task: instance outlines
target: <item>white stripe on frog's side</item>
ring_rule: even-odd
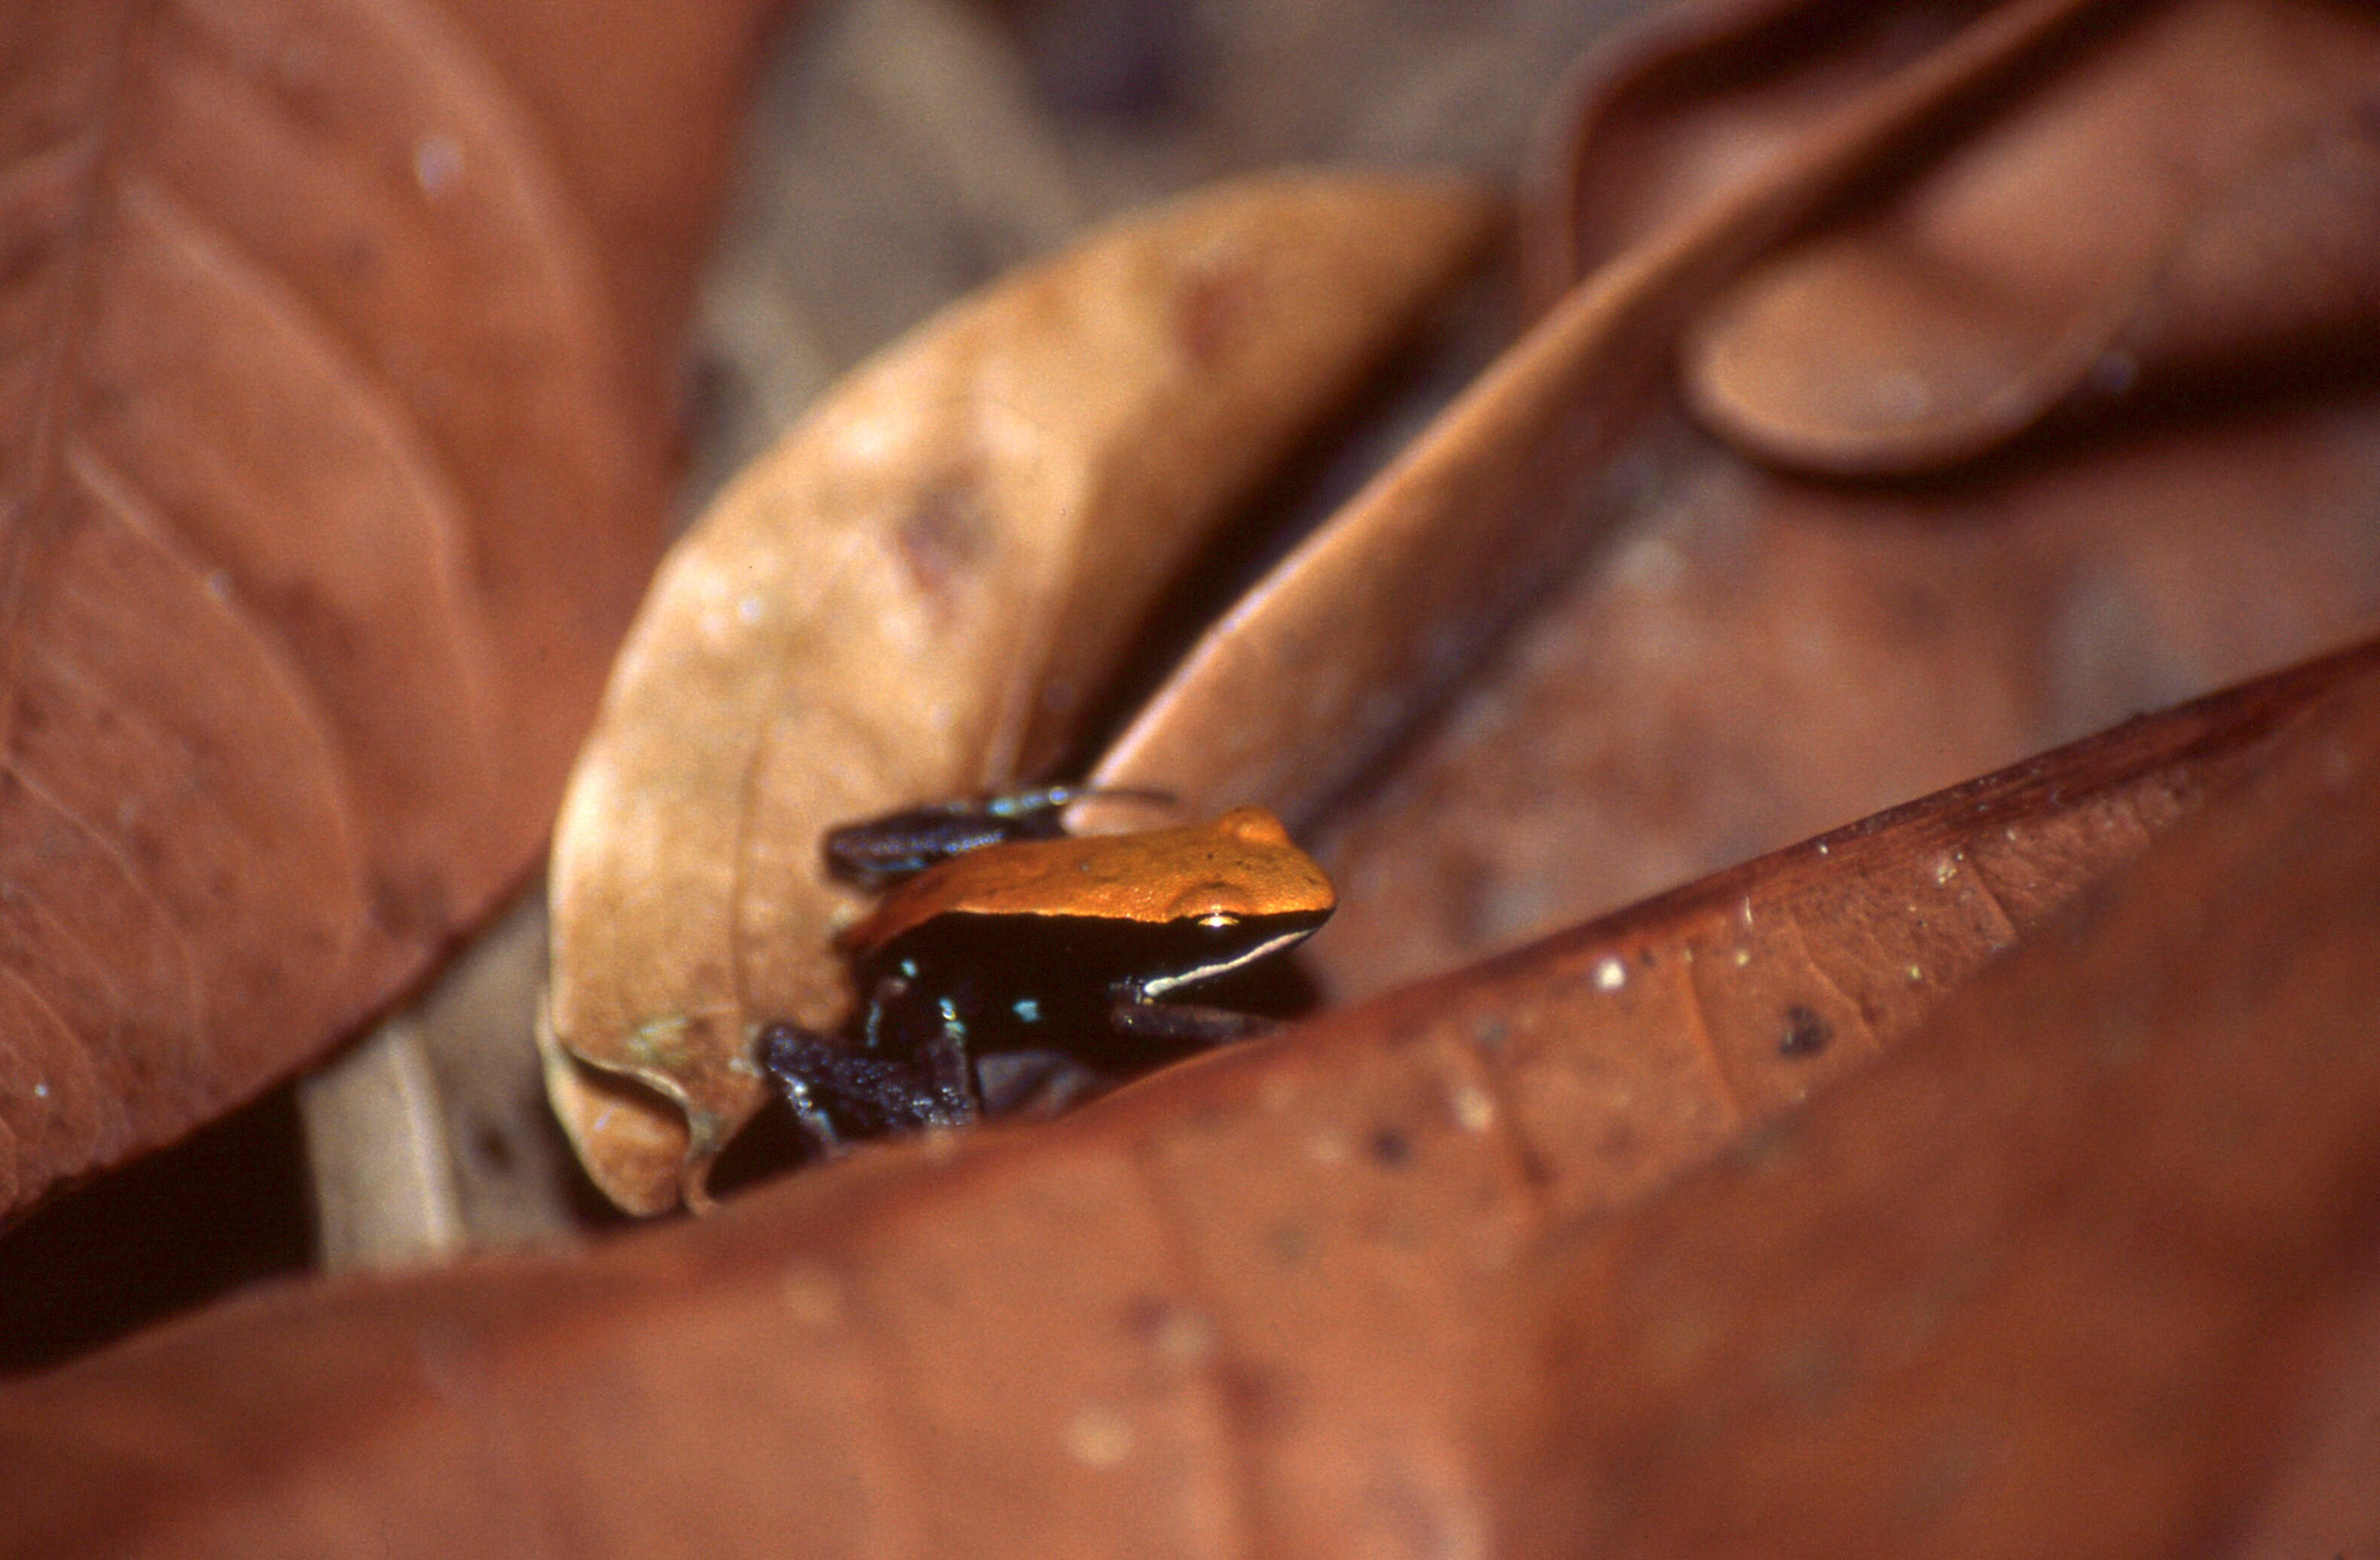
[[[1242,967],[1305,938],[1314,929],[1309,925],[1286,931],[1269,940],[1247,947],[1218,960],[1177,973],[1154,977],[1137,984],[1135,988],[1140,1000],[1156,999],[1172,991],[1200,983]]]

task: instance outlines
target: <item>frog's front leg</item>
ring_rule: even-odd
[[[1254,1014],[1208,1005],[1160,1001],[1148,997],[1135,981],[1119,981],[1110,986],[1110,1023],[1116,1033],[1152,1048],[1175,1049],[1202,1048],[1260,1036],[1279,1029],[1278,1022]]]
[[[934,1126],[955,1126],[973,1120],[980,1110],[964,1037],[943,1030],[912,1053],[868,1051],[840,1039],[787,1023],[772,1023],[763,1031],[759,1044],[763,1064],[776,1081],[803,1129],[823,1150],[833,1154],[858,1141]]]

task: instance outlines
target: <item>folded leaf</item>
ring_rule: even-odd
[[[2333,6],[2261,0],[2201,0],[2143,17],[2000,112],[1925,175],[1865,214],[1766,260],[1700,318],[1686,346],[1685,388],[1699,415],[1762,457],[1840,474],[1923,471],[2002,445],[2072,397],[2093,403],[2163,386],[2184,362],[2198,374],[2307,346],[2334,357],[2380,331],[2380,246],[2369,219],[2380,153],[2365,104],[2380,79],[2380,25]]]

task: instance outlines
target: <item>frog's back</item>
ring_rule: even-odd
[[[871,913],[843,934],[842,946],[856,957],[869,958],[905,935],[942,917],[1052,917],[1095,925],[1280,920],[1318,924],[1335,905],[1335,892],[1321,867],[1292,842],[1278,819],[1261,808],[1243,806],[1208,823],[1133,833],[1006,842],[956,855],[893,888]]]

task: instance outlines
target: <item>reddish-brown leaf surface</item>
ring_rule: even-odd
[[[1908,191],[1759,263],[1700,320],[1685,349],[1686,390],[1700,417],[1738,444],[1767,459],[1841,475],[1931,471],[2005,444],[2064,403],[2086,417],[2111,400],[2154,398],[2184,373],[2201,378],[2307,351],[2340,357],[2379,328],[2380,240],[2368,218],[2380,157],[2364,105],[2380,76],[2380,30],[2325,5],[2202,3],[2132,21],[1969,137]],[[2038,221],[2045,200],[2090,221]]]
[[[2366,753],[2309,711],[2342,684],[2371,704],[2375,658],[2369,650],[2095,739],[1496,963],[1169,1073],[1047,1128],[988,1131],[876,1152],[749,1196],[710,1219],[616,1241],[601,1252],[254,1298],[0,1395],[0,1499],[34,1553],[640,1552],[966,1554],[1438,1554],[1476,1543],[1492,1512],[1470,1433],[1482,1365],[1525,1375],[1539,1329],[1504,1325],[1486,1302],[1520,1275],[1548,1307],[1570,1291],[1569,1258],[1515,1267],[1539,1229],[1609,1211],[1933,1020],[1970,972],[2285,748],[2313,754],[2226,829],[2265,840],[2367,780]],[[2019,1186],[2042,1139],[1996,1129],[2010,1099],[2094,1023],[2137,1022],[2142,957],[2205,965],[2274,951],[2206,913],[2245,871],[2254,903],[2272,888],[2248,851],[2162,852],[2162,880],[2038,943],[2037,963],[2119,938],[2082,986],[2010,1029],[1963,1020],[1957,1071],[1915,1046],[1884,1088],[1932,1090],[1943,1189]],[[1886,1147],[1755,1160],[1757,1194],[1792,1203],[1767,1225],[1716,1224],[1696,1251],[1737,1238],[1803,1241],[1811,1273],[1861,1233],[1833,1221],[1839,1187],[1854,1212],[1915,1118],[1853,1112],[1830,1093],[1817,1131],[1867,1131]],[[2232,1313],[2313,1292],[2336,1220],[2306,1215],[2263,1236],[2253,1252],[2300,1276],[2266,1290],[2255,1264],[2210,1267],[2206,1292]],[[1488,1407],[1512,1467],[1540,1471],[1505,1510],[1560,1514],[1577,1434],[1552,1407],[1544,1436],[1514,1437],[1513,1417],[1541,1401],[1527,1383]],[[2233,1334],[2200,1328],[2155,1361],[2184,1407],[2214,1402]],[[2165,1191],[2232,1176],[2229,1136],[2167,1143]],[[2039,1131],[2116,1134],[2131,1105],[2118,1076]],[[2237,1478],[2171,1479],[2150,1515],[2169,1523],[2247,1490]],[[1609,1237],[1649,1252],[1676,1218],[1658,1198]],[[2073,1402],[2043,1386],[2043,1445],[2102,1385],[2085,1376]],[[2335,1131],[2289,1157],[2302,1178],[2340,1167]],[[2090,1293],[2108,1253],[2078,1245],[2057,1271]],[[2266,1046],[2223,1083],[2289,1070],[2289,1053]],[[1668,1412],[1658,1380],[1609,1411]],[[1809,1495],[1867,1475],[1847,1456]],[[2323,881],[2371,897],[2345,864]],[[2054,1484],[2020,1512],[2061,1506]],[[2301,990],[2286,959],[2272,989]]]
[[[1584,280],[1383,472],[1214,626],[1101,758],[1093,779],[1109,785],[1164,785],[1208,809],[1251,798],[1302,822],[1358,782],[1377,783],[1377,761],[1430,703],[1445,695],[1549,582],[1573,572],[1618,503],[1638,497],[1650,408],[1661,405],[1672,335],[1682,319],[1781,232],[1791,229],[1970,93],[2048,47],[2091,6],[2082,0],[2016,0],[1934,54],[1888,77],[1816,122],[1779,165],[1684,212],[1618,262]]]
[[[474,4],[463,17],[418,3],[61,3],[13,6],[0,28],[0,660],[6,740],[0,829],[0,1209],[188,1130],[312,1055],[413,974],[528,864],[656,540],[668,439],[666,376],[735,88],[768,6],[743,0],[688,22],[651,6]]]
[[[1529,1401],[1538,1416],[1511,1434],[1508,1553],[1557,1554],[2157,1554],[2193,1552],[2221,1530],[2274,1452],[2302,1393],[2309,1341],[2336,1342],[2341,1301],[2366,1299],[2380,1183],[2380,1058],[2369,1021],[2380,973],[2380,686],[2362,676],[2269,753],[2247,792],[2183,828],[2073,917],[1983,975],[1912,1046],[1630,1218],[1579,1232],[1524,1280],[1535,1338],[1488,1400],[1500,1426]],[[2375,1492],[2366,1466],[2358,1537],[2369,1538]]]
[[[2240,1522],[2272,1554],[2368,1542],[2374,1140],[2380,1107],[2368,1045],[2380,717],[2370,648],[2087,742],[1745,865],[1513,954],[1169,1072],[1052,1127],[999,1129],[875,1152],[597,1252],[255,1297],[0,1394],[0,1501],[36,1552],[1480,1553],[1484,1548],[2166,1553]],[[1465,956],[2369,626],[2374,478],[2362,242],[2369,18],[2345,6],[2095,6],[1731,7],[1609,52],[1587,79],[1575,186],[1551,207],[1568,252],[1613,262],[1349,514],[1396,523],[1299,588],[1347,634],[1283,632],[1264,590],[1218,635],[1243,692],[1171,732],[1191,786],[1256,758],[1326,821],[1349,908],[1316,950],[1329,989],[1357,992]],[[2128,171],[2156,186],[2103,270],[2065,213],[2123,197]],[[1776,302],[1820,298],[1859,372],[1828,372],[1832,338]],[[1944,256],[1975,288],[1915,286]],[[1983,212],[2015,225],[2002,243],[1966,243]],[[2166,99],[2214,118],[2156,133]]]
[[[2362,105],[2380,84],[2380,30],[2351,7],[2199,1],[2058,14],[2024,7],[1834,7],[1841,30],[1766,6],[1668,20],[1597,59],[1535,248],[1596,266],[1439,423],[1215,629],[1104,759],[1101,779],[1256,796],[1308,820],[1344,902],[1306,959],[1324,993],[1342,999],[1460,962],[2153,707],[2367,633],[2376,615],[2380,416],[2368,372],[2338,372],[2380,323],[2368,200],[2374,141]],[[1897,175],[1753,258],[1730,260],[1795,194],[1813,200],[1882,158]],[[1902,413],[1851,404],[1899,385]],[[1821,442],[1823,472],[1759,463],[1810,454]],[[1840,480],[1847,470],[1900,472],[1896,482]]]

